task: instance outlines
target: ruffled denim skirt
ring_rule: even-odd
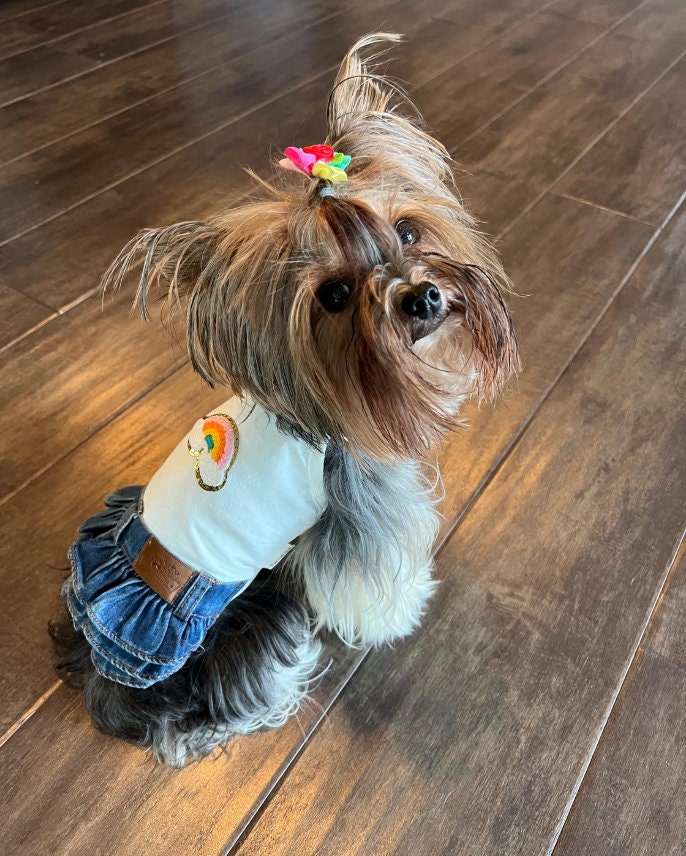
[[[79,529],[79,536],[68,552],[72,572],[62,588],[75,628],[82,632],[92,647],[91,656],[97,672],[113,681],[133,687],[145,688],[175,673],[201,645],[209,629],[227,605],[246,587],[247,583],[221,583],[202,573],[194,573],[170,603],[157,594],[136,572],[132,564],[152,535],[140,519],[142,486],[122,488],[104,499],[105,509],[87,520]]]

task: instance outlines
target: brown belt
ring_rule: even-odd
[[[160,596],[171,605],[180,592],[196,572],[166,550],[152,535],[141,550],[132,565],[137,574]]]

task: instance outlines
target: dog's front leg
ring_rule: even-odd
[[[368,460],[361,463],[339,446],[327,449],[324,478],[328,505],[320,520],[299,539],[289,557],[290,565],[300,579],[319,628],[324,627],[336,633],[349,644],[376,645],[393,641],[410,633],[418,624],[436,584],[432,579],[432,548],[437,530],[437,516],[431,488],[415,462],[384,463]]]

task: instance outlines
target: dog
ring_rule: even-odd
[[[120,287],[130,268],[141,265],[136,301],[146,319],[155,289],[185,318],[188,351],[193,368],[208,384],[229,387],[234,396],[198,421],[146,487],[127,487],[105,498],[105,508],[85,522],[69,553],[72,571],[63,588],[69,619],[52,627],[61,675],[82,689],[89,714],[99,728],[151,750],[157,760],[177,767],[213,752],[235,735],[281,725],[301,705],[319,665],[321,631],[330,631],[352,646],[378,646],[402,638],[418,626],[433,591],[432,546],[438,530],[435,491],[423,460],[442,436],[460,425],[459,409],[469,398],[492,399],[519,367],[516,337],[503,296],[510,286],[499,259],[460,202],[448,151],[428,132],[405,92],[379,72],[369,49],[401,38],[380,32],[358,40],[343,59],[327,104],[327,143],[285,150],[278,178],[269,183],[255,176],[261,197],[207,220],[144,231],[123,250],[103,279],[106,287]]]

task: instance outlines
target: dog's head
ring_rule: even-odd
[[[516,338],[501,294],[508,282],[498,259],[456,197],[449,154],[408,111],[411,102],[387,79],[373,73],[361,55],[376,42],[399,40],[396,35],[376,34],[357,41],[343,61],[329,99],[327,146],[350,157],[346,180],[332,181],[326,170],[283,173],[277,186],[260,181],[268,196],[202,222],[183,223],[142,233],[121,253],[104,279],[118,284],[132,262],[143,260],[138,299],[146,316],[149,285],[164,281],[170,304],[184,307],[190,357],[195,370],[209,383],[228,384],[239,394],[248,394],[295,431],[318,441],[336,440],[352,452],[384,459],[419,455],[457,422],[458,407],[469,397],[495,395],[518,365]]]

